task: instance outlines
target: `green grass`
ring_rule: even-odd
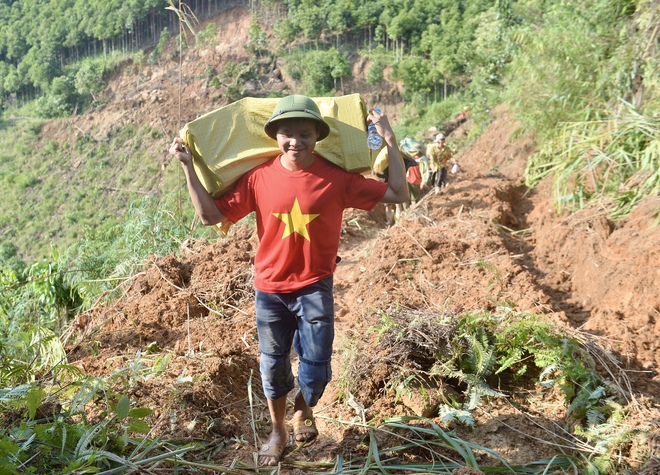
[[[51,245],[61,251],[73,244],[85,233],[85,229],[97,229],[102,233],[121,223],[131,203],[142,200],[145,196],[162,197],[169,193],[185,193],[186,206],[177,206],[183,220],[190,222],[192,213],[181,175],[176,165],[161,169],[161,154],[148,151],[162,148],[163,135],[151,127],[127,126],[109,130],[104,139],[96,139],[90,134],[79,135],[73,143],[56,139],[41,141],[38,135],[40,124],[37,120],[16,121],[12,127],[0,129],[0,148],[4,151],[0,158],[0,187],[3,197],[3,205],[0,209],[0,237],[13,243],[23,258],[30,262],[49,257]],[[155,208],[159,207],[157,200],[152,202]]]
[[[555,204],[560,212],[566,210],[573,212],[596,200],[605,204],[604,208],[612,219],[624,218],[645,196],[657,196],[660,192],[660,118],[642,114],[628,103],[621,114],[600,119],[562,124],[561,132],[554,140],[547,142],[543,148],[530,159],[527,170],[528,181],[533,184],[547,176],[553,176]]]

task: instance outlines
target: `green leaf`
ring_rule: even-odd
[[[25,384],[12,388],[0,389],[0,402],[9,401],[22,398],[28,396],[29,392],[32,387],[32,384]]]
[[[149,425],[145,422],[141,420],[131,420],[129,423],[128,430],[131,432],[136,432],[145,434],[149,432],[151,430],[150,429]]]
[[[139,419],[147,417],[152,414],[153,414],[154,411],[148,408],[134,408],[129,411],[128,416],[130,417]]]
[[[37,409],[39,408],[43,400],[44,393],[42,389],[38,387],[33,387],[29,392],[27,398],[27,406],[30,420],[31,419],[32,421],[35,417]]]
[[[90,446],[95,437],[100,433],[103,428],[101,425],[97,425],[88,429],[82,436],[78,441],[74,453],[75,458],[79,458],[87,456],[91,454]]]
[[[124,395],[120,400],[117,405],[116,409],[116,413],[119,420],[123,420],[129,415],[130,409],[130,401],[127,395]]]
[[[5,438],[0,439],[0,454],[5,455],[15,453],[19,451],[19,446],[12,441],[7,437],[3,437]]]

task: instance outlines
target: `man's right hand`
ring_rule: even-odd
[[[196,212],[204,225],[214,225],[226,221],[226,219],[216,206],[214,199],[205,188],[198,177],[194,167],[192,165],[193,157],[188,147],[180,137],[176,137],[173,141],[169,149],[169,153],[174,156],[181,162],[186,179],[189,193]]]
[[[169,149],[169,153],[175,157],[184,165],[188,165],[192,163],[192,155],[189,149],[181,137],[175,137]]]

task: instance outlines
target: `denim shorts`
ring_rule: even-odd
[[[322,395],[326,386],[331,379],[331,360],[334,332],[333,275],[292,293],[267,293],[256,290],[255,296],[257,325],[260,354],[260,369],[264,393],[269,400],[275,400],[285,395],[294,388],[294,379],[291,366],[290,353],[292,344],[299,358],[298,375],[298,382],[303,396],[310,407],[314,407]]]

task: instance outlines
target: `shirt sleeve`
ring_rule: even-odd
[[[382,200],[388,187],[388,184],[374,179],[367,178],[362,175],[350,173],[351,179],[347,181],[346,198],[345,208],[354,208],[369,211],[373,210],[378,203]]]
[[[233,187],[228,190],[215,200],[216,205],[222,214],[234,224],[256,209],[254,195],[251,184],[250,178],[251,174],[249,173],[240,178]]]

